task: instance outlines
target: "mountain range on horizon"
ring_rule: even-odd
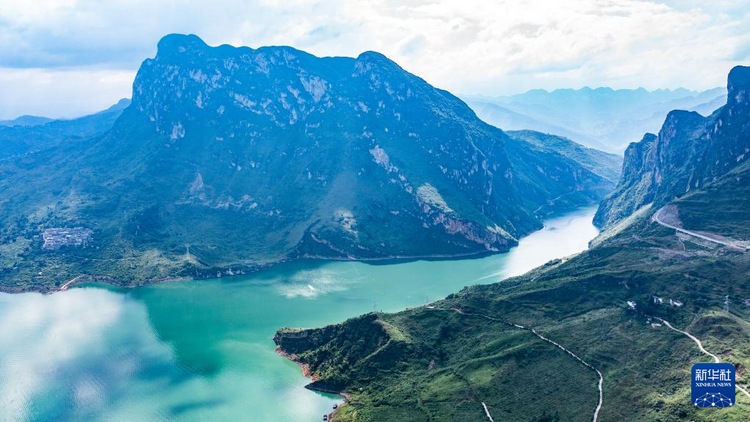
[[[54,119],[46,117],[41,116],[29,115],[23,115],[16,118],[9,120],[0,120],[0,126],[9,126],[7,127],[23,126],[28,127],[42,125],[59,119]]]
[[[706,117],[726,102],[726,88],[721,87],[700,91],[683,88],[648,90],[644,88],[626,89],[615,89],[608,87],[591,88],[587,86],[578,89],[560,88],[552,90],[534,89],[518,94],[494,97],[479,95],[460,95],[482,120],[507,131],[530,130],[565,137],[589,147],[621,155],[629,144],[640,139],[643,133],[656,132],[669,111],[674,110],[696,111]],[[68,121],[80,119],[56,119],[40,116],[24,115],[11,120],[0,121],[0,127],[34,127],[57,121]]]
[[[9,146],[0,165],[0,204],[7,211],[2,214],[3,272],[3,290],[50,290],[79,275],[125,285],[149,283],[173,277],[205,277],[249,271],[294,258],[379,259],[398,257],[458,256],[507,251],[519,237],[539,228],[545,215],[598,201],[615,187],[620,158],[583,147],[565,139],[526,133],[511,135],[478,119],[467,105],[448,92],[434,88],[377,52],[366,52],[356,58],[334,57],[319,58],[288,47],[209,47],[195,35],[169,35],[160,40],[156,57],[143,62],[134,82],[132,99],[94,116],[39,125],[0,128],[0,142]],[[84,125],[74,140],[64,129]],[[71,246],[61,236],[76,239]]]
[[[587,146],[615,153],[622,153],[629,144],[641,138],[644,133],[657,131],[669,111],[677,109],[695,111],[707,116],[726,102],[726,88],[716,88],[703,91],[694,91],[683,88],[650,90],[642,89],[614,89],[607,87],[591,88],[585,87],[580,89],[558,89],[551,91],[537,89],[515,95],[496,97],[466,95],[462,96],[481,118],[489,123],[508,130],[527,129],[564,136]]]
[[[114,104],[108,108],[99,112],[89,114],[85,114],[80,116],[67,118],[52,118],[43,116],[31,115],[24,115],[8,120],[0,120],[0,127],[27,127],[25,128],[40,126],[55,122],[59,122],[80,121],[81,119],[106,113],[111,112],[121,111],[130,104],[130,98],[121,98]]]

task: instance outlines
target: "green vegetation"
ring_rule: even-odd
[[[542,134],[537,132],[511,132],[505,143],[511,165],[516,171],[515,176],[516,182],[524,193],[520,200],[537,215],[547,215],[573,208],[596,203],[615,188],[621,161],[619,157],[580,146],[566,139]]]
[[[708,117],[692,112],[676,110],[669,113],[658,135],[646,134],[641,142],[632,144],[626,149],[621,180],[617,187],[602,203],[595,218],[595,224],[604,227],[612,226],[646,204],[653,203],[655,208],[659,208],[672,200],[704,189],[710,184],[736,167],[744,164],[750,157],[750,138],[747,127],[748,117],[750,113],[750,67],[736,66],[729,74],[727,103]],[[733,218],[741,211],[738,202]],[[701,201],[697,195],[694,200]]]
[[[283,331],[276,337],[283,350],[288,347],[320,377],[310,387],[349,392],[351,398],[336,421],[376,421],[388,417],[397,420],[486,420],[480,402],[486,403],[496,420],[591,420],[598,398],[596,373],[557,348],[520,329],[473,315],[463,315],[450,309],[455,306],[465,312],[487,315],[534,329],[567,348],[604,373],[604,401],[600,420],[643,421],[711,420],[740,421],[750,417],[750,402],[739,396],[737,407],[716,412],[701,412],[690,404],[689,373],[692,363],[711,361],[692,341],[660,324],[655,315],[703,339],[706,348],[742,369],[750,363],[750,311],[738,303],[728,316],[720,311],[725,293],[737,299],[750,297],[750,285],[745,281],[750,267],[750,254],[739,254],[720,249],[685,250],[673,232],[643,218],[604,244],[564,262],[553,262],[526,275],[488,286],[473,286],[434,304],[435,309],[421,308],[394,314],[371,314],[325,329],[331,339],[316,337],[320,330],[311,330],[304,340],[289,346]],[[670,297],[684,302],[682,308],[668,305]],[[629,311],[626,301],[636,301],[637,311]],[[665,299],[665,304],[654,304],[653,295]],[[383,331],[381,321],[394,328]],[[747,378],[738,381],[748,387]]]
[[[550,153],[556,153],[575,161],[588,170],[615,184],[619,181],[622,167],[622,157],[617,155],[586,147],[567,138],[555,135],[528,130],[522,130],[518,131],[505,131],[511,139],[524,141]]]
[[[123,99],[103,112],[68,120],[55,120],[33,116],[24,116],[12,121],[0,121],[0,160],[31,153],[34,153],[67,144],[77,143],[91,138],[100,136],[110,129],[122,112],[130,103],[128,99]]]
[[[679,210],[679,217],[685,229],[701,230],[739,239],[750,240],[750,187],[750,162],[746,162],[736,168],[718,182],[709,186],[704,190],[697,191],[683,197],[675,202]],[[721,209],[722,212],[706,213],[705,209]]]
[[[235,274],[295,258],[372,259],[426,256],[461,256],[509,250],[519,237],[541,227],[541,219],[550,213],[597,201],[615,186],[611,180],[587,168],[584,158],[556,152],[557,147],[510,139],[504,132],[479,120],[468,106],[448,92],[436,89],[378,53],[366,52],[356,58],[318,58],[289,47],[259,48],[209,47],[196,36],[170,35],[160,41],[156,57],[143,62],[135,81],[132,102],[105,133],[73,140],[64,136],[17,148],[20,152],[0,161],[0,245],[4,245],[0,270],[0,291],[53,290],[74,277],[89,274],[124,286],[151,283],[170,277],[212,277]],[[94,232],[85,247],[65,246],[57,250],[43,250],[41,235],[46,229],[75,227]],[[41,131],[64,124],[55,121],[41,126],[0,128],[0,145],[16,145],[1,135],[5,131]]]
[[[739,393],[735,407],[708,412],[690,405],[690,369],[693,363],[713,361],[689,338],[666,327],[657,317],[697,336],[711,353],[736,366],[739,386],[750,386],[746,369],[750,363],[750,309],[744,302],[750,298],[750,253],[692,237],[660,225],[650,217],[660,208],[649,203],[620,218],[592,243],[594,247],[572,258],[553,261],[524,275],[491,285],[471,286],[427,307],[391,314],[371,314],[331,327],[296,332],[294,343],[281,330],[275,340],[283,350],[290,349],[318,377],[309,387],[347,392],[350,398],[336,418],[336,422],[394,420],[435,421],[487,421],[481,403],[485,403],[496,421],[591,421],[598,400],[597,373],[570,355],[534,335],[529,328],[570,350],[603,374],[603,404],[599,417],[602,421],[745,421],[750,419],[750,399]],[[750,208],[743,206],[750,195],[750,164],[739,164],[705,186],[669,203],[676,208],[683,226],[691,230],[722,234],[745,241]],[[732,300],[729,314],[722,311],[726,294]],[[626,170],[635,163],[626,159]]]

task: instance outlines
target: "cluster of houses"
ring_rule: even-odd
[[[679,307],[683,307],[683,302],[679,300],[670,298],[668,302],[670,306]],[[657,296],[653,296],[652,299],[654,304],[659,305],[663,305],[666,301],[662,298]],[[635,301],[626,301],[627,305],[630,310],[635,310],[637,305]]]
[[[683,307],[683,302],[679,300],[670,298],[668,301],[668,305],[676,307]],[[657,296],[653,296],[652,299],[654,304],[658,305],[662,305],[666,303],[665,299]],[[630,310],[635,310],[637,305],[635,301],[627,301],[626,304]],[[742,303],[746,307],[750,307],[750,299],[743,299]]]
[[[682,307],[683,303],[678,300],[669,298],[669,304],[672,306],[678,307]],[[665,302],[663,298],[657,296],[653,296],[653,298],[654,304],[661,305]]]
[[[44,230],[42,234],[44,242],[41,248],[48,250],[57,250],[64,246],[85,247],[92,239],[93,231],[89,229],[81,227],[75,227],[71,228],[49,228]]]

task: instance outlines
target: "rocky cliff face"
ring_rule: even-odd
[[[639,208],[652,202],[658,207],[677,197],[702,188],[750,158],[750,68],[739,66],[731,70],[728,79],[728,103],[706,118],[695,112],[675,111],[669,113],[658,135],[647,134],[641,142],[631,144],[626,151],[621,180],[616,190],[603,201],[594,221],[601,226],[610,226],[631,214]]]
[[[461,101],[409,74],[379,53],[367,52],[356,58],[317,58],[290,48],[210,48],[195,36],[169,36],[161,41],[156,59],[145,61],[134,84],[133,106],[115,128],[114,149],[124,139],[134,139],[134,126],[156,133],[137,148],[153,148],[143,161],[161,166],[172,176],[158,191],[168,190],[173,203],[214,213],[232,210],[254,225],[285,225],[290,231],[277,253],[320,256],[369,257],[505,250],[514,243],[514,237],[534,229],[539,223],[519,203],[519,194],[504,146],[504,133],[481,123]],[[402,234],[392,232],[395,225]]]
[[[395,329],[392,325],[378,318],[377,314],[372,313],[350,319],[342,323],[321,328],[300,330],[294,329],[280,329],[273,338],[278,351],[300,364],[305,368],[312,381],[306,388],[325,392],[340,393],[345,391],[356,377],[366,377],[380,370],[395,370],[405,356],[419,355],[421,351],[402,330]]]
[[[26,199],[12,203],[9,220],[61,201],[42,220],[24,221],[5,236],[13,240],[21,230],[29,233],[46,225],[83,227],[94,231],[93,259],[105,255],[114,265],[91,267],[95,261],[73,262],[70,271],[103,272],[116,278],[136,277],[140,280],[177,275],[214,276],[299,257],[374,259],[399,256],[459,255],[508,250],[518,237],[542,226],[534,212],[562,193],[584,191],[600,183],[575,161],[522,142],[514,143],[511,161],[506,133],[479,120],[462,101],[407,72],[381,54],[367,51],[356,58],[319,58],[288,47],[238,48],[228,46],[210,47],[194,35],[169,35],[160,41],[156,58],[145,60],[134,81],[132,102],[105,136],[70,149],[61,148],[20,169],[10,169],[1,201],[16,193]],[[23,186],[26,180],[47,180],[42,186]],[[41,257],[37,264],[44,267],[50,257]],[[134,261],[138,271],[127,269]]]

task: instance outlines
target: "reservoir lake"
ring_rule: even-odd
[[[373,311],[392,312],[438,300],[468,285],[492,283],[521,274],[548,261],[582,251],[598,233],[592,222],[596,207],[587,207],[548,219],[543,229],[525,237],[510,252],[472,259],[375,263],[303,260],[281,264],[251,275],[169,283],[129,289],[87,284],[47,296],[38,293],[0,294],[0,421],[284,421],[320,421],[343,398],[310,391],[303,387],[310,381],[302,376],[299,366],[275,353],[272,337],[280,327],[318,327]]]

